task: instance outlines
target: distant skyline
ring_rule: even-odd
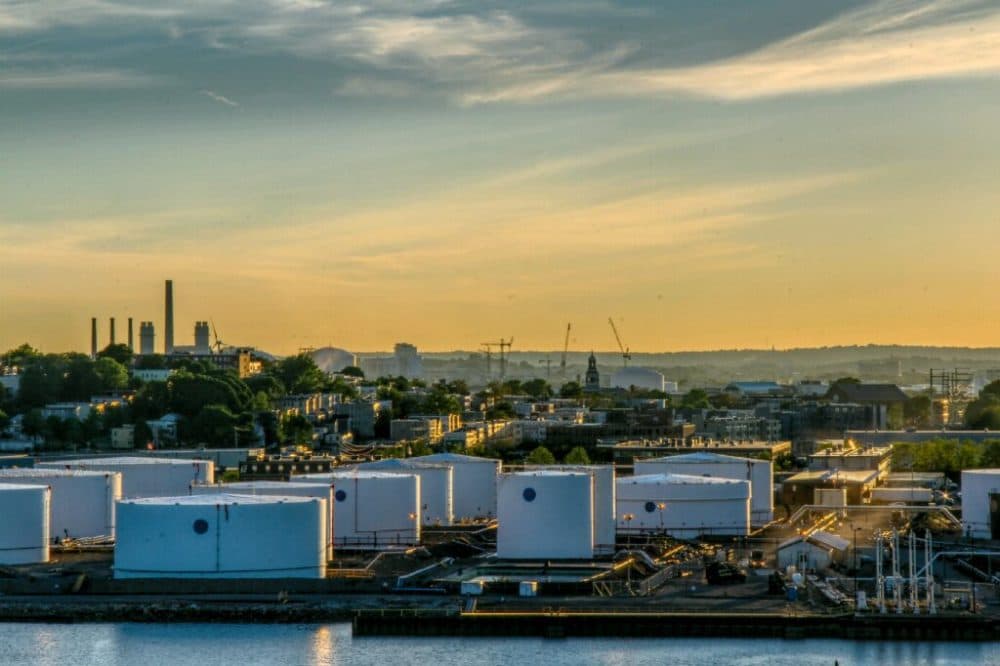
[[[103,347],[109,319],[152,320],[163,345],[163,279],[175,280],[175,343],[191,344],[195,320],[214,320],[222,340],[281,354],[329,344],[354,351],[386,350],[404,340],[425,351],[474,350],[484,341],[513,336],[515,350],[560,349],[568,321],[575,351],[615,349],[609,315],[633,352],[877,344],[1000,347],[1000,187],[1000,4],[981,0],[622,2],[475,3],[444,0],[379,0],[349,4],[316,0],[0,1],[0,351],[27,341],[47,351],[89,350],[90,317],[98,316]]]

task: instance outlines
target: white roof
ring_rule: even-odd
[[[218,489],[220,493],[230,492],[230,494],[243,494],[238,491],[260,489],[279,489],[288,488],[293,484],[295,488],[308,487],[324,487],[329,488],[329,483],[321,483],[319,479],[314,483],[299,483],[291,484],[286,481],[261,480],[259,481],[247,481],[218,484],[192,484],[195,486],[205,488],[213,488]]]
[[[472,456],[453,453],[438,453],[408,459],[414,461],[421,462],[425,461],[429,462],[452,463],[475,463],[495,465],[501,461],[496,459]]]
[[[358,469],[369,469],[373,470],[390,469],[450,469],[451,466],[443,463],[423,462],[411,459],[387,459],[378,461],[358,464]]]
[[[976,475],[989,476],[996,476],[1000,475],[1000,468],[992,468],[990,469],[978,469],[962,470],[962,474]]]
[[[43,489],[48,489],[48,486],[44,484],[8,484],[0,484],[0,492],[24,490]]]
[[[630,477],[624,477],[617,479],[617,483],[624,484],[679,485],[721,485],[744,484],[748,481],[732,479],[691,475],[671,474],[656,474],[638,475]]]
[[[106,477],[119,472],[114,472],[95,470],[87,470],[48,468],[8,468],[4,469],[0,469],[0,477],[13,478],[39,478],[43,477],[47,478],[62,477]]]
[[[590,475],[582,471],[557,470],[545,469],[513,472],[504,474],[504,476],[513,477],[589,477]]]
[[[314,501],[318,498],[294,496],[254,495],[225,493],[218,494],[177,496],[171,497],[156,497],[122,500],[120,503],[148,505],[183,505],[187,506],[200,505],[207,505],[211,506],[220,505],[257,504],[297,503]]]
[[[195,464],[204,465],[207,461],[192,459],[182,459],[136,456],[123,456],[119,457],[93,458],[47,461],[43,461],[47,464],[59,464],[71,467],[75,465],[82,465],[90,467],[98,467],[102,465],[140,465],[155,464],[188,465]]]
[[[394,472],[389,472],[370,470],[346,469],[341,471],[321,473],[315,473],[299,475],[294,475],[294,479],[306,479],[315,481],[358,478],[368,479],[387,478],[397,478],[416,477],[413,473]]]
[[[660,462],[683,463],[700,463],[747,462],[756,463],[767,462],[762,460],[732,456],[710,452],[701,451],[690,453],[646,459],[642,459],[638,462]]]

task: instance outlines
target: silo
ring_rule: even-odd
[[[135,457],[118,457],[79,459],[39,462],[35,468],[78,470],[92,470],[110,472],[120,472],[122,476],[122,497],[127,498],[162,497],[188,495],[191,483],[214,483],[214,465],[213,461],[157,458],[133,456]]]
[[[590,474],[594,479],[593,507],[595,548],[598,553],[605,554],[613,553],[616,540],[616,498],[615,469],[613,465],[549,465],[545,466],[525,466],[526,471],[536,470],[575,471]]]
[[[333,556],[332,540],[334,536],[333,512],[334,492],[334,485],[330,482],[321,482],[309,483],[305,482],[293,483],[282,481],[273,481],[264,480],[256,481],[237,482],[225,484],[191,484],[191,495],[233,494],[274,496],[318,497],[327,501],[324,510],[324,521],[327,526],[328,543],[327,558],[332,560]]]
[[[420,477],[420,495],[422,523],[424,526],[443,525],[451,525],[454,519],[453,500],[453,468],[449,464],[416,462],[410,459],[389,459],[370,463],[362,463],[355,467],[360,470],[383,471],[415,474]]]
[[[497,494],[497,477],[500,473],[502,464],[500,460],[449,453],[440,453],[408,459],[416,462],[435,464],[443,464],[451,466],[453,470],[453,512],[456,522],[465,519],[492,518],[496,516]]]
[[[114,578],[238,578],[271,579],[294,578],[323,579],[326,574],[326,499],[310,497],[213,494],[121,500],[117,505],[118,529],[114,559]]]
[[[676,474],[715,477],[751,481],[751,524],[756,526],[769,523],[773,518],[774,491],[773,486],[773,467],[770,461],[737,457],[707,452],[690,453],[649,459],[636,459],[634,465],[635,474]]]
[[[122,477],[121,473],[90,471],[31,468],[13,468],[0,470],[0,484],[35,484],[46,485],[51,488],[51,508],[50,531],[53,541],[67,537],[80,538],[103,536],[115,537],[115,502],[122,497]]]
[[[963,470],[961,476],[961,501],[963,531],[976,538],[987,539],[1000,539],[1000,469],[979,469],[977,470]]]
[[[701,536],[747,536],[750,526],[750,481],[672,474],[651,474],[620,478],[617,483],[618,528],[625,533],[666,533],[676,538],[689,539]]]
[[[334,529],[333,543],[336,549],[370,550],[419,544],[420,538],[420,477],[412,473],[395,473],[374,471],[347,470],[335,472],[291,476],[290,483],[307,483],[326,482],[334,485],[333,521]]]
[[[50,506],[51,490],[45,485],[13,484],[0,484],[0,566],[49,562],[50,518]]]
[[[591,559],[594,554],[593,508],[594,478],[591,474],[580,472],[537,470],[500,475],[498,483],[498,515],[497,556],[504,559]]]

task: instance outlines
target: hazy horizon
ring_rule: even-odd
[[[476,350],[483,341],[514,337],[516,349],[561,350],[567,321],[573,324],[571,348],[615,350],[609,315],[633,353],[818,347],[859,343],[968,347],[1000,346],[1000,300],[995,298],[1000,240],[1000,4],[983,0],[685,2],[479,3],[444,0],[375,0],[348,5],[320,0],[167,0],[122,3],[112,0],[0,1],[0,350],[26,342],[47,350],[89,350],[90,317],[99,317],[101,346],[107,343],[107,319],[115,315],[122,340],[127,316],[156,323],[158,351],[163,345],[163,279],[174,279],[176,344],[192,343],[194,321],[213,319],[223,340],[286,355],[306,346],[378,351],[404,340],[424,351]]]

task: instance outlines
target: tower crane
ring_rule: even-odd
[[[565,338],[560,364],[561,375],[564,380],[566,377],[568,348],[571,328],[571,323],[567,323]]]
[[[487,364],[487,380],[491,372],[491,351],[493,347],[498,347],[500,351],[500,369],[499,380],[502,382],[505,378],[507,360],[505,353],[509,351],[513,342],[513,336],[508,341],[502,338],[497,342],[486,342],[480,343],[486,352]]]
[[[628,347],[624,346],[614,322],[612,318],[609,316],[608,321],[612,329],[623,359],[623,363],[624,367],[627,367],[628,361],[632,358]]]

